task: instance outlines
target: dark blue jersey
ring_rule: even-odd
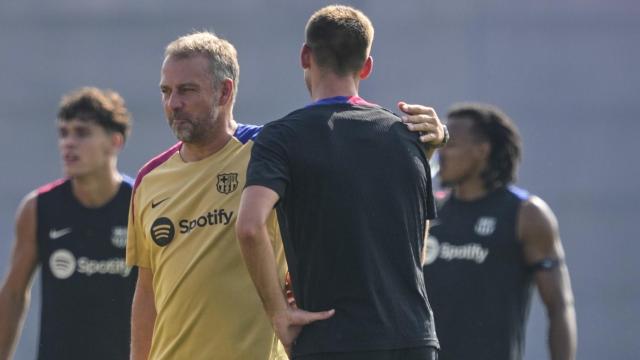
[[[523,357],[525,324],[528,313],[532,288],[532,275],[525,263],[522,246],[517,237],[517,224],[518,212],[522,203],[529,196],[526,192],[514,187],[496,189],[480,199],[472,201],[461,201],[450,195],[439,209],[439,217],[432,225],[427,245],[427,257],[424,269],[426,286],[437,322],[436,327],[442,349],[438,357],[443,360],[517,360]]]
[[[321,353],[397,349],[438,345],[423,280],[420,257],[425,231],[426,220],[434,217],[435,208],[431,185],[430,168],[417,134],[410,132],[397,116],[377,106],[355,99],[332,98],[293,112],[282,119],[266,125],[255,141],[247,175],[247,185],[265,185],[279,194],[277,211],[296,300],[299,307],[311,311],[335,309],[335,315],[329,319],[312,323],[304,327],[293,348],[294,355]]]
[[[42,278],[42,302],[38,359],[51,359],[129,359],[131,303],[137,276],[135,271],[125,266],[125,255],[128,213],[132,184],[132,180],[128,178],[121,183],[119,191],[111,201],[99,208],[88,208],[79,203],[72,192],[70,179],[60,180],[38,189],[37,206],[37,246]]]

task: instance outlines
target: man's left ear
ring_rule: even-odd
[[[225,105],[230,103],[233,99],[234,94],[233,93],[234,85],[234,81],[230,79],[226,79],[222,81],[220,90],[220,96],[218,101],[218,105]]]
[[[373,60],[371,56],[368,56],[359,74],[360,81],[365,79],[371,74],[373,66]]]

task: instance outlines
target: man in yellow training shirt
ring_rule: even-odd
[[[251,146],[251,139],[260,127],[240,125],[233,120],[232,112],[239,70],[235,49],[231,44],[208,33],[199,33],[179,38],[167,46],[160,82],[165,113],[171,127],[180,142],[147,163],[140,171],[135,183],[130,212],[127,263],[141,268],[134,299],[132,319],[132,359],[257,359],[278,358],[275,337],[241,259],[234,233],[235,220]],[[282,277],[285,271],[280,241],[275,241],[274,247]],[[272,230],[277,232],[274,216]]]
[[[234,227],[253,139],[262,127],[235,123],[232,111],[237,89],[239,69],[235,48],[228,42],[210,33],[202,32],[181,37],[167,46],[162,67],[160,86],[165,114],[179,142],[147,163],[140,171],[134,186],[128,228],[127,265],[140,267],[132,311],[132,359],[216,359],[261,360],[286,358],[286,354],[278,343],[244,264],[234,232]],[[406,105],[402,110],[415,115],[406,117],[408,122],[415,122],[413,130],[426,132],[422,141],[441,142],[443,135],[442,126],[426,107]],[[278,227],[272,213],[269,228],[281,282],[286,270]]]

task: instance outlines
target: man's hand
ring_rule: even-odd
[[[291,280],[289,271],[287,272],[285,276],[285,294],[287,302],[287,303],[290,307],[297,308],[297,305],[293,291]]]
[[[335,314],[335,310],[331,310],[319,312],[310,312],[289,306],[288,308],[277,312],[273,315],[271,320],[276,334],[283,345],[288,356],[291,357],[292,346],[304,326],[316,321],[325,320],[331,317]]]
[[[399,110],[406,114],[401,117],[402,121],[407,124],[409,130],[416,131],[421,133],[420,139],[423,143],[427,143],[434,147],[439,147],[445,139],[445,132],[442,124],[436,112],[433,108],[421,105],[408,104],[404,102],[400,101],[398,105]]]

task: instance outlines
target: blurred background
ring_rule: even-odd
[[[634,223],[640,216],[639,166],[636,138],[640,133],[640,70],[640,2],[633,0],[581,0],[518,2],[503,0],[471,1],[400,0],[396,1],[344,1],[364,11],[372,20],[376,29],[373,76],[362,84],[361,96],[393,110],[398,100],[432,105],[442,118],[453,101],[468,100],[491,102],[501,107],[517,122],[524,139],[524,157],[518,184],[545,199],[557,214],[573,282],[579,326],[579,359],[637,359],[640,352],[640,288],[637,278],[640,243]],[[231,41],[238,48],[241,73],[235,116],[239,122],[263,124],[309,102],[298,60],[306,19],[317,9],[333,1],[196,1],[58,0],[54,2],[26,0],[0,2],[0,137],[0,160],[5,170],[0,173],[0,277],[5,275],[10,260],[15,210],[21,198],[32,189],[61,176],[54,119],[61,94],[84,85],[112,88],[122,93],[135,120],[132,136],[121,157],[120,170],[133,176],[146,160],[175,142],[162,113],[158,83],[164,46],[175,38],[196,29],[208,29]],[[536,297],[530,316],[527,335],[526,360],[546,359],[546,316]],[[36,279],[30,309],[15,359],[34,359],[37,338],[40,288]]]

